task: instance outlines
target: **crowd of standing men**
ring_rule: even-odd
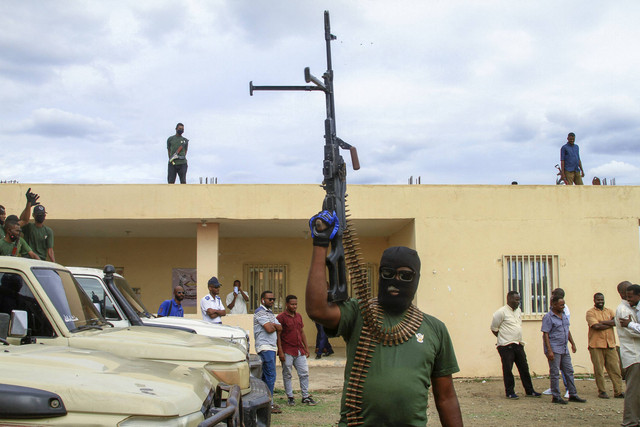
[[[640,313],[640,286],[626,281],[620,283],[617,288],[621,300],[615,312],[605,306],[605,296],[599,292],[593,296],[594,306],[586,312],[588,347],[594,370],[594,376],[599,398],[609,399],[604,374],[606,370],[612,383],[614,398],[624,398],[624,409],[622,426],[640,426],[640,325],[638,321]],[[552,395],[552,403],[564,405],[568,403],[560,394],[559,379],[561,374],[566,389],[569,402],[585,403],[586,399],[579,398],[575,385],[571,354],[577,351],[570,329],[570,313],[564,299],[566,293],[557,287],[551,294],[551,310],[544,316],[541,327],[543,348],[549,364],[550,390],[543,393]],[[533,388],[522,337],[522,312],[520,306],[520,294],[516,291],[510,291],[507,295],[507,304],[494,313],[490,329],[497,338],[497,349],[501,358],[506,398],[518,399],[512,369],[515,362],[527,397],[540,397],[542,393],[536,392]],[[618,328],[619,348],[616,344],[613,326]],[[626,391],[622,386],[623,378],[626,383]]]
[[[26,193],[26,205],[20,216],[14,215],[7,216],[5,207],[0,204],[0,255],[7,256],[17,256],[43,260],[49,260],[55,263],[54,244],[54,234],[52,229],[44,224],[47,212],[44,206],[40,204],[38,195],[32,192],[30,187]],[[34,222],[30,221],[32,207],[33,211]]]
[[[299,379],[302,396],[301,403],[312,406],[317,404],[309,392],[309,373],[307,359],[310,355],[301,315],[297,311],[297,297],[293,295],[286,296],[286,310],[276,316],[272,311],[275,299],[272,291],[264,291],[259,298],[261,303],[254,313],[254,343],[256,351],[262,362],[262,379],[267,385],[273,398],[276,375],[276,356],[281,360],[283,381],[289,407],[295,405],[292,383],[292,368],[296,369]],[[200,306],[203,320],[215,324],[221,324],[224,316],[228,314],[247,314],[248,294],[243,290],[240,280],[234,280],[233,291],[226,296],[226,309],[220,294],[221,283],[216,276],[209,278],[208,285],[209,293],[201,299]],[[158,310],[158,316],[185,316],[182,304],[185,294],[184,288],[178,284],[173,290],[173,298],[162,302]],[[281,409],[272,399],[272,413],[280,413]]]

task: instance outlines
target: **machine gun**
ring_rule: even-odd
[[[335,211],[339,219],[340,230],[331,242],[331,252],[327,257],[326,262],[329,272],[329,285],[328,300],[335,302],[346,300],[348,296],[343,238],[347,226],[346,217],[346,166],[344,160],[340,154],[340,148],[349,150],[351,155],[353,169],[357,171],[360,167],[356,149],[336,136],[336,128],[333,79],[333,72],[331,58],[331,41],[337,39],[330,31],[329,11],[324,11],[324,18],[327,64],[327,70],[323,75],[321,81],[311,74],[309,67],[304,68],[305,83],[314,83],[315,86],[254,86],[251,80],[250,85],[250,95],[253,96],[253,91],[321,91],[325,93],[326,106],[324,159],[322,168],[324,179],[322,185],[326,193],[322,206],[322,210]]]

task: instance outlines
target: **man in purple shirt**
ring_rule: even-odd
[[[587,401],[578,396],[574,381],[574,371],[572,365],[567,343],[571,342],[571,349],[574,354],[577,350],[569,329],[570,325],[569,319],[564,313],[564,299],[558,295],[553,295],[551,301],[551,309],[543,318],[541,330],[543,333],[543,348],[548,360],[550,371],[550,381],[551,391],[553,396],[552,403],[563,404],[568,403],[561,397],[559,387],[559,369],[563,372],[566,380],[566,384],[569,392],[569,401],[583,403]]]

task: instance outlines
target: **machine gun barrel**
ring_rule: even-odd
[[[251,97],[254,91],[275,91],[279,90],[288,91],[315,91],[319,90],[325,92],[326,111],[327,117],[325,121],[325,141],[323,165],[323,181],[322,186],[326,193],[323,203],[323,210],[335,212],[339,220],[340,229],[331,242],[331,251],[325,260],[329,274],[329,283],[328,300],[335,302],[346,300],[348,297],[345,255],[342,238],[346,229],[346,166],[344,160],[340,154],[340,148],[349,150],[354,170],[358,170],[360,166],[356,148],[336,136],[334,91],[333,84],[333,73],[331,55],[331,42],[337,38],[331,34],[329,12],[324,11],[324,25],[326,46],[327,70],[322,76],[322,80],[312,75],[308,66],[304,71],[305,82],[314,84],[316,86],[255,86],[250,81],[250,93]]]

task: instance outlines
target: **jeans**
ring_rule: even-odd
[[[265,350],[258,353],[262,361],[262,367],[263,371],[262,375],[262,379],[267,385],[270,391],[273,399],[274,388],[276,377],[276,352],[274,351]]]
[[[512,372],[514,361],[519,373],[526,394],[531,395],[534,391],[524,348],[521,344],[514,343],[504,346],[498,346],[497,349],[500,355],[502,363],[503,379],[505,387],[505,392],[507,396],[515,393],[515,381]]]
[[[550,370],[550,386],[553,397],[560,400],[562,396],[561,396],[559,388],[559,371],[562,370],[563,378],[566,382],[566,386],[570,396],[577,396],[577,392],[574,381],[574,373],[571,361],[571,357],[569,353],[564,354],[554,353],[554,359],[548,361]]]
[[[307,361],[307,357],[299,352],[299,356],[293,356],[289,354],[285,354],[285,361],[282,365],[282,373],[285,390],[287,397],[293,397],[292,380],[292,367],[295,367],[299,378],[300,386],[303,398],[309,397],[308,387],[309,383],[309,373]]]
[[[168,165],[168,184],[174,184],[176,179],[176,173],[179,177],[181,184],[186,184],[186,175],[188,167],[188,164],[172,165],[170,162]]]

